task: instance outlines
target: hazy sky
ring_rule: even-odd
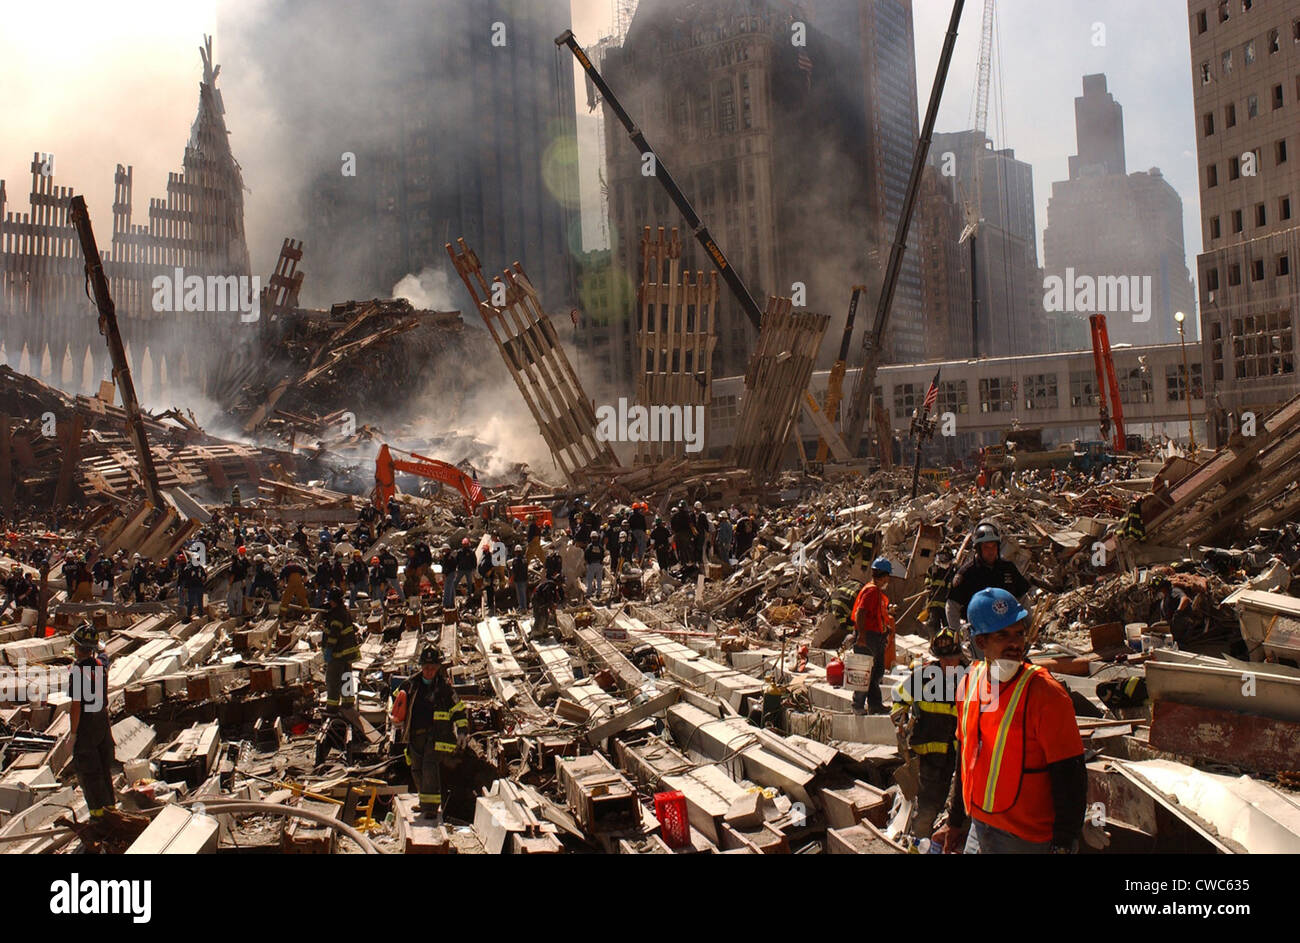
[[[109,230],[114,164],[135,166],[135,222],[146,219],[148,199],[164,195],[167,172],[178,170],[196,105],[201,66],[197,50],[202,34],[215,29],[217,4],[258,4],[260,0],[45,0],[0,6],[0,179],[7,181],[8,210],[26,210],[32,152],[54,153],[56,182],[85,193],[101,235]],[[1073,105],[1085,73],[1104,72],[1123,109],[1129,171],[1158,167],[1183,198],[1188,270],[1201,246],[1186,0],[999,0],[998,44],[989,126],[997,147],[1008,146],[1033,165],[1037,225],[1041,234],[1052,182],[1067,177],[1067,157],[1075,152]],[[982,2],[968,0],[936,130],[958,130],[969,126]],[[924,110],[951,7],[949,0],[918,0],[914,3],[919,104]],[[611,28],[613,0],[573,0],[574,28],[580,42],[588,46]],[[236,158],[267,115],[263,102],[226,99],[227,119]],[[269,272],[278,240],[266,253],[252,245],[254,271]],[[247,213],[257,215],[260,180],[248,172]],[[1094,45],[1096,24],[1104,25],[1105,46]],[[224,60],[219,34],[214,41],[217,62]],[[594,180],[594,167],[583,166],[584,179]],[[576,94],[581,110],[586,98],[580,85]]]

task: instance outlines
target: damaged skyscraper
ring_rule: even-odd
[[[118,164],[115,175],[111,242],[106,248],[105,266],[120,319],[128,328],[133,372],[139,377],[185,381],[206,388],[213,367],[202,352],[229,347],[232,324],[250,320],[252,295],[239,300],[239,285],[252,286],[244,226],[244,183],[229,141],[210,41],[200,50],[203,65],[198,111],[184,150],[181,172],[168,174],[165,197],[149,199],[147,223],[133,221],[133,170]],[[94,387],[111,373],[106,347],[95,331],[94,308],[85,291],[84,264],[68,214],[68,200],[74,189],[55,185],[54,157],[38,153],[33,157],[29,212],[12,212],[3,179],[0,183],[0,336],[7,363],[21,370],[25,357],[31,374],[41,374],[46,359],[55,382],[65,381],[70,388]],[[166,280],[167,293],[155,291],[155,278]],[[191,289],[195,276],[205,284],[196,294]],[[147,353],[150,370],[141,371]]]
[[[259,71],[277,120],[285,125],[300,163],[298,171],[284,180],[295,196],[285,231],[311,233],[304,246],[312,273],[305,289],[309,300],[386,296],[403,276],[433,266],[447,275],[443,245],[462,236],[487,258],[523,263],[549,309],[563,312],[576,301],[574,250],[580,245],[575,118],[571,68],[558,68],[552,37],[570,25],[568,0],[439,2],[422,5],[385,0],[361,6],[336,0],[272,1],[253,11],[232,11],[223,36],[246,58],[241,68]],[[470,300],[456,289],[440,306],[466,307]],[[347,55],[339,55],[339,36],[346,36]]]
[[[896,0],[817,0],[797,6],[781,3],[717,3],[694,0],[642,0],[622,44],[606,50],[603,71],[756,297],[797,295],[797,282],[806,286],[805,309],[834,314],[830,336],[838,337],[852,284],[866,282],[874,299],[904,194],[918,127],[911,3]],[[681,220],[662,188],[642,174],[642,161],[616,121],[605,121],[612,266],[636,285],[640,271],[639,239],[644,226],[677,226]],[[908,253],[895,300],[886,356],[900,361],[924,356],[920,268],[915,251]],[[637,329],[630,305],[624,318],[580,330],[578,344],[595,360],[609,361],[612,379],[630,387]],[[745,372],[757,335],[732,297],[726,292],[719,300],[713,376]],[[707,261],[692,242],[684,240],[683,268],[705,268]]]

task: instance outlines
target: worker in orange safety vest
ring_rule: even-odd
[[[970,820],[964,853],[1071,853],[1077,849],[1084,822],[1087,782],[1083,747],[1070,694],[1046,669],[1025,662],[1029,616],[1008,590],[987,587],[974,595],[966,610],[972,634],[979,636],[984,659],[971,667],[959,686],[957,698],[960,757],[949,810],[948,828],[942,831],[948,849]]]

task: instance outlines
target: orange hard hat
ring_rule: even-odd
[[[241,546],[237,548],[237,554],[243,556],[241,555],[246,555],[246,546]]]

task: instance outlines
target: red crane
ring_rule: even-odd
[[[1105,314],[1094,314],[1089,317],[1095,369],[1098,384],[1101,436],[1105,440],[1113,424],[1113,435],[1114,451],[1119,452],[1125,451],[1126,439],[1123,418],[1122,403],[1109,341]],[[1111,402],[1111,412],[1107,411],[1107,395]]]
[[[417,454],[398,451],[414,460],[395,459],[387,444],[381,446],[376,459],[374,501],[381,511],[396,492],[395,475],[398,471],[453,485],[461,492],[468,510],[472,513],[476,506],[484,500],[481,489],[477,481],[453,465]]]

